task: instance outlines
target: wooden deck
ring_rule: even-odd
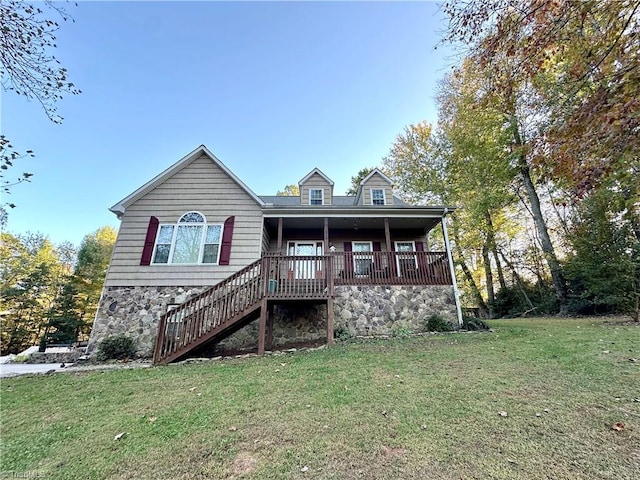
[[[345,252],[319,256],[284,256],[276,254],[268,254],[162,316],[158,326],[158,333],[154,355],[154,364],[164,364],[176,360],[195,348],[230,331],[240,323],[259,316],[261,321],[259,351],[264,351],[264,339],[267,335],[267,316],[270,304],[286,301],[326,301],[328,308],[327,336],[330,342],[333,334],[332,309],[335,287],[345,285],[451,285],[452,281],[446,252]]]

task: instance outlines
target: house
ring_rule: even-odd
[[[333,181],[317,167],[299,181],[300,196],[258,196],[204,146],[199,147],[112,207],[121,223],[88,347],[90,355],[104,338],[120,333],[136,337],[138,354],[163,364],[205,350],[257,348],[260,353],[275,347],[307,342],[333,342],[334,333],[358,335],[391,334],[401,328],[422,332],[427,316],[438,313],[454,324],[462,321],[444,220],[452,208],[441,206],[409,206],[394,195],[392,180],[376,169],[363,179],[355,196],[335,196]],[[433,252],[429,247],[430,233],[441,229],[447,247]]]

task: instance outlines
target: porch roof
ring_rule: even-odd
[[[455,207],[437,206],[407,206],[401,207],[389,206],[354,205],[348,206],[267,206],[263,207],[263,214],[266,224],[275,227],[274,219],[283,218],[283,228],[307,229],[316,228],[322,228],[326,217],[329,229],[353,229],[372,230],[384,228],[384,219],[387,218],[391,229],[419,229],[428,231],[438,224],[449,213],[454,211]]]

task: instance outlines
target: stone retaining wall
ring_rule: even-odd
[[[455,303],[452,286],[341,286],[335,288],[336,294],[334,305],[334,326],[337,331],[344,331],[355,336],[382,335],[392,335],[400,329],[416,333],[425,331],[426,319],[433,314],[440,314],[457,327]],[[87,350],[89,355],[95,354],[98,344],[108,336],[123,334],[137,339],[137,355],[144,358],[152,358],[158,320],[170,304],[178,304],[199,293],[207,287],[109,287],[103,293]],[[274,306],[273,347],[279,347],[295,344],[322,342],[326,340],[326,305],[300,302]],[[249,351],[257,348],[259,322],[256,320],[214,345],[213,351],[217,353],[228,351]]]
[[[52,353],[42,352],[35,352],[30,355],[28,360],[24,363],[32,364],[55,363],[75,363],[85,352],[81,349],[75,349],[68,352],[56,352]]]

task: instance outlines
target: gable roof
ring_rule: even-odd
[[[376,174],[382,177],[382,179],[386,182],[391,186],[395,185],[392,180],[376,167],[359,183],[355,201],[355,203],[359,203],[363,190],[364,184]],[[394,199],[397,198],[394,194]]]
[[[389,185],[393,186],[393,181],[381,171],[377,168],[375,168],[360,182],[359,186],[361,186],[369,180],[373,175],[377,174],[381,176]]]
[[[194,160],[198,158],[202,155],[206,155],[210,160],[224,172],[257,203],[262,207],[266,203],[258,196],[232,172],[210,151],[203,145],[201,145],[191,152],[135,191],[117,203],[109,209],[119,217],[125,212],[126,208],[158,186],[178,172]]]
[[[314,168],[313,170],[302,179],[298,182],[298,185],[301,185],[305,183],[310,178],[315,174],[319,175],[332,186],[334,185],[334,182],[321,171],[317,168]]]

